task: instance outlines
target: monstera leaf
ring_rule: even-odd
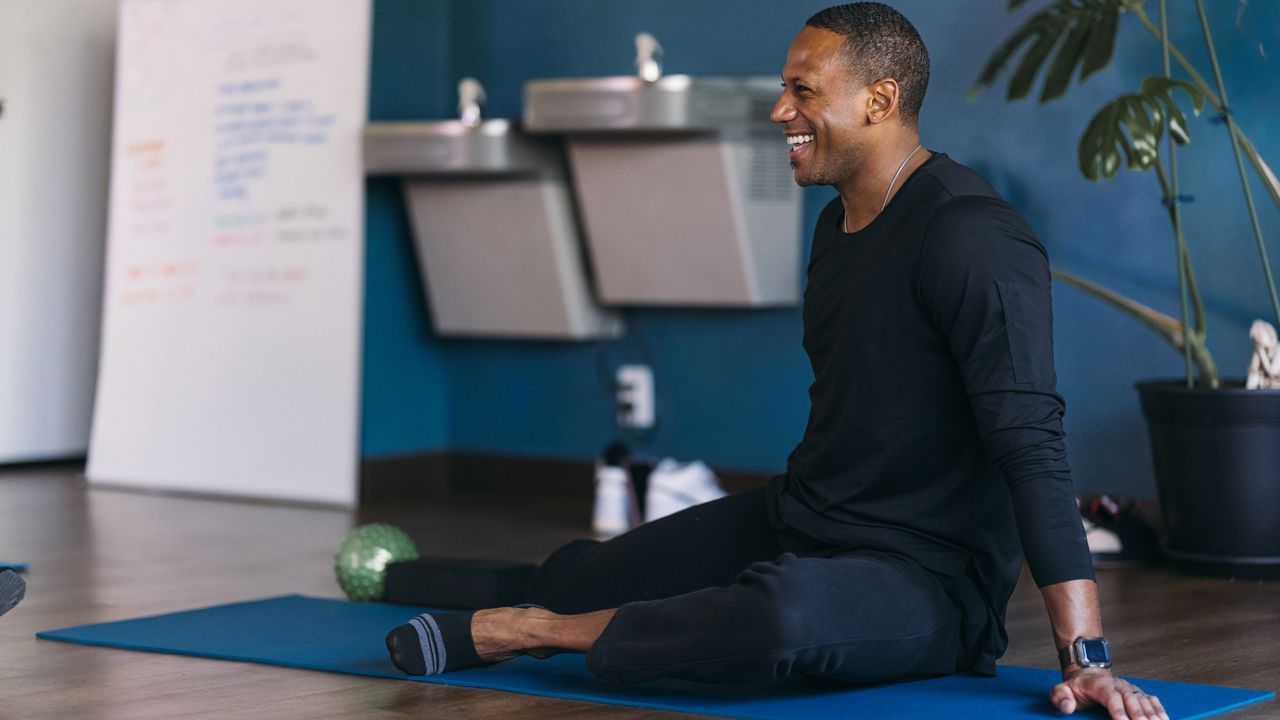
[[[1110,63],[1115,47],[1119,16],[1129,4],[1140,4],[1142,0],[1058,0],[1044,10],[1034,15],[999,47],[988,61],[970,94],[992,85],[1000,73],[1024,45],[1031,44],[1012,73],[1007,94],[1009,100],[1023,99],[1028,95],[1041,69],[1048,66],[1040,99],[1042,103],[1065,95],[1077,67],[1081,82]],[[1015,9],[1027,0],[1010,0],[1009,9]],[[1058,51],[1048,60],[1056,47]]]
[[[1146,170],[1154,165],[1159,156],[1159,144],[1166,126],[1176,142],[1183,145],[1189,141],[1186,117],[1173,99],[1172,90],[1181,89],[1190,96],[1195,114],[1199,114],[1205,103],[1205,96],[1190,83],[1154,75],[1144,80],[1139,93],[1122,95],[1106,105],[1094,116],[1081,139],[1078,149],[1078,157],[1082,173],[1091,180],[1112,179],[1120,169],[1122,153],[1130,170]]]

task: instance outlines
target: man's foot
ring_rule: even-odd
[[[25,597],[26,582],[13,569],[5,568],[0,570],[0,615],[4,614],[13,608]]]
[[[455,613],[451,614],[422,614],[391,630],[385,640],[392,661],[399,670],[410,675],[430,675],[478,666],[485,664],[477,655],[471,639],[470,626],[473,613]]]
[[[396,667],[409,675],[430,675],[493,664],[527,653],[542,657],[552,654],[528,646],[523,620],[526,612],[551,614],[540,608],[497,608],[463,613],[423,614],[393,629],[386,638],[387,648]]]

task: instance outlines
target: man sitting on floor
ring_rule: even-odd
[[[829,8],[810,18],[789,49],[773,120],[783,126],[796,183],[833,185],[839,194],[822,212],[815,229],[803,310],[804,346],[814,371],[809,422],[783,473],[763,487],[686,510],[603,543],[578,540],[548,557],[529,588],[530,606],[454,615],[423,615],[391,631],[387,644],[398,667],[412,674],[443,672],[528,654],[584,651],[591,674],[606,683],[632,683],[667,677],[726,683],[759,682],[797,674],[850,685],[968,672],[991,674],[1007,645],[1003,616],[1025,556],[1046,603],[1064,672],[1050,699],[1063,713],[1100,703],[1116,718],[1165,718],[1160,702],[1110,673],[1091,566],[1068,469],[1053,362],[1049,270],[1046,254],[1026,221],[975,172],[920,144],[917,119],[929,77],[929,58],[917,31],[901,14],[882,4],[865,2]]]

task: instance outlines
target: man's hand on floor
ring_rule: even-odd
[[[1081,708],[1088,708],[1096,705],[1104,707],[1109,711],[1112,720],[1170,720],[1158,698],[1147,694],[1125,680],[1114,676],[1109,670],[1100,668],[1071,669],[1064,677],[1064,681],[1053,688],[1050,696],[1053,703],[1062,713],[1070,714]]]

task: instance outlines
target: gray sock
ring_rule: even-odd
[[[473,612],[459,613],[424,613],[391,630],[386,639],[386,644],[393,662],[401,671],[411,675],[430,675],[491,664],[478,658],[471,635],[470,627]]]

